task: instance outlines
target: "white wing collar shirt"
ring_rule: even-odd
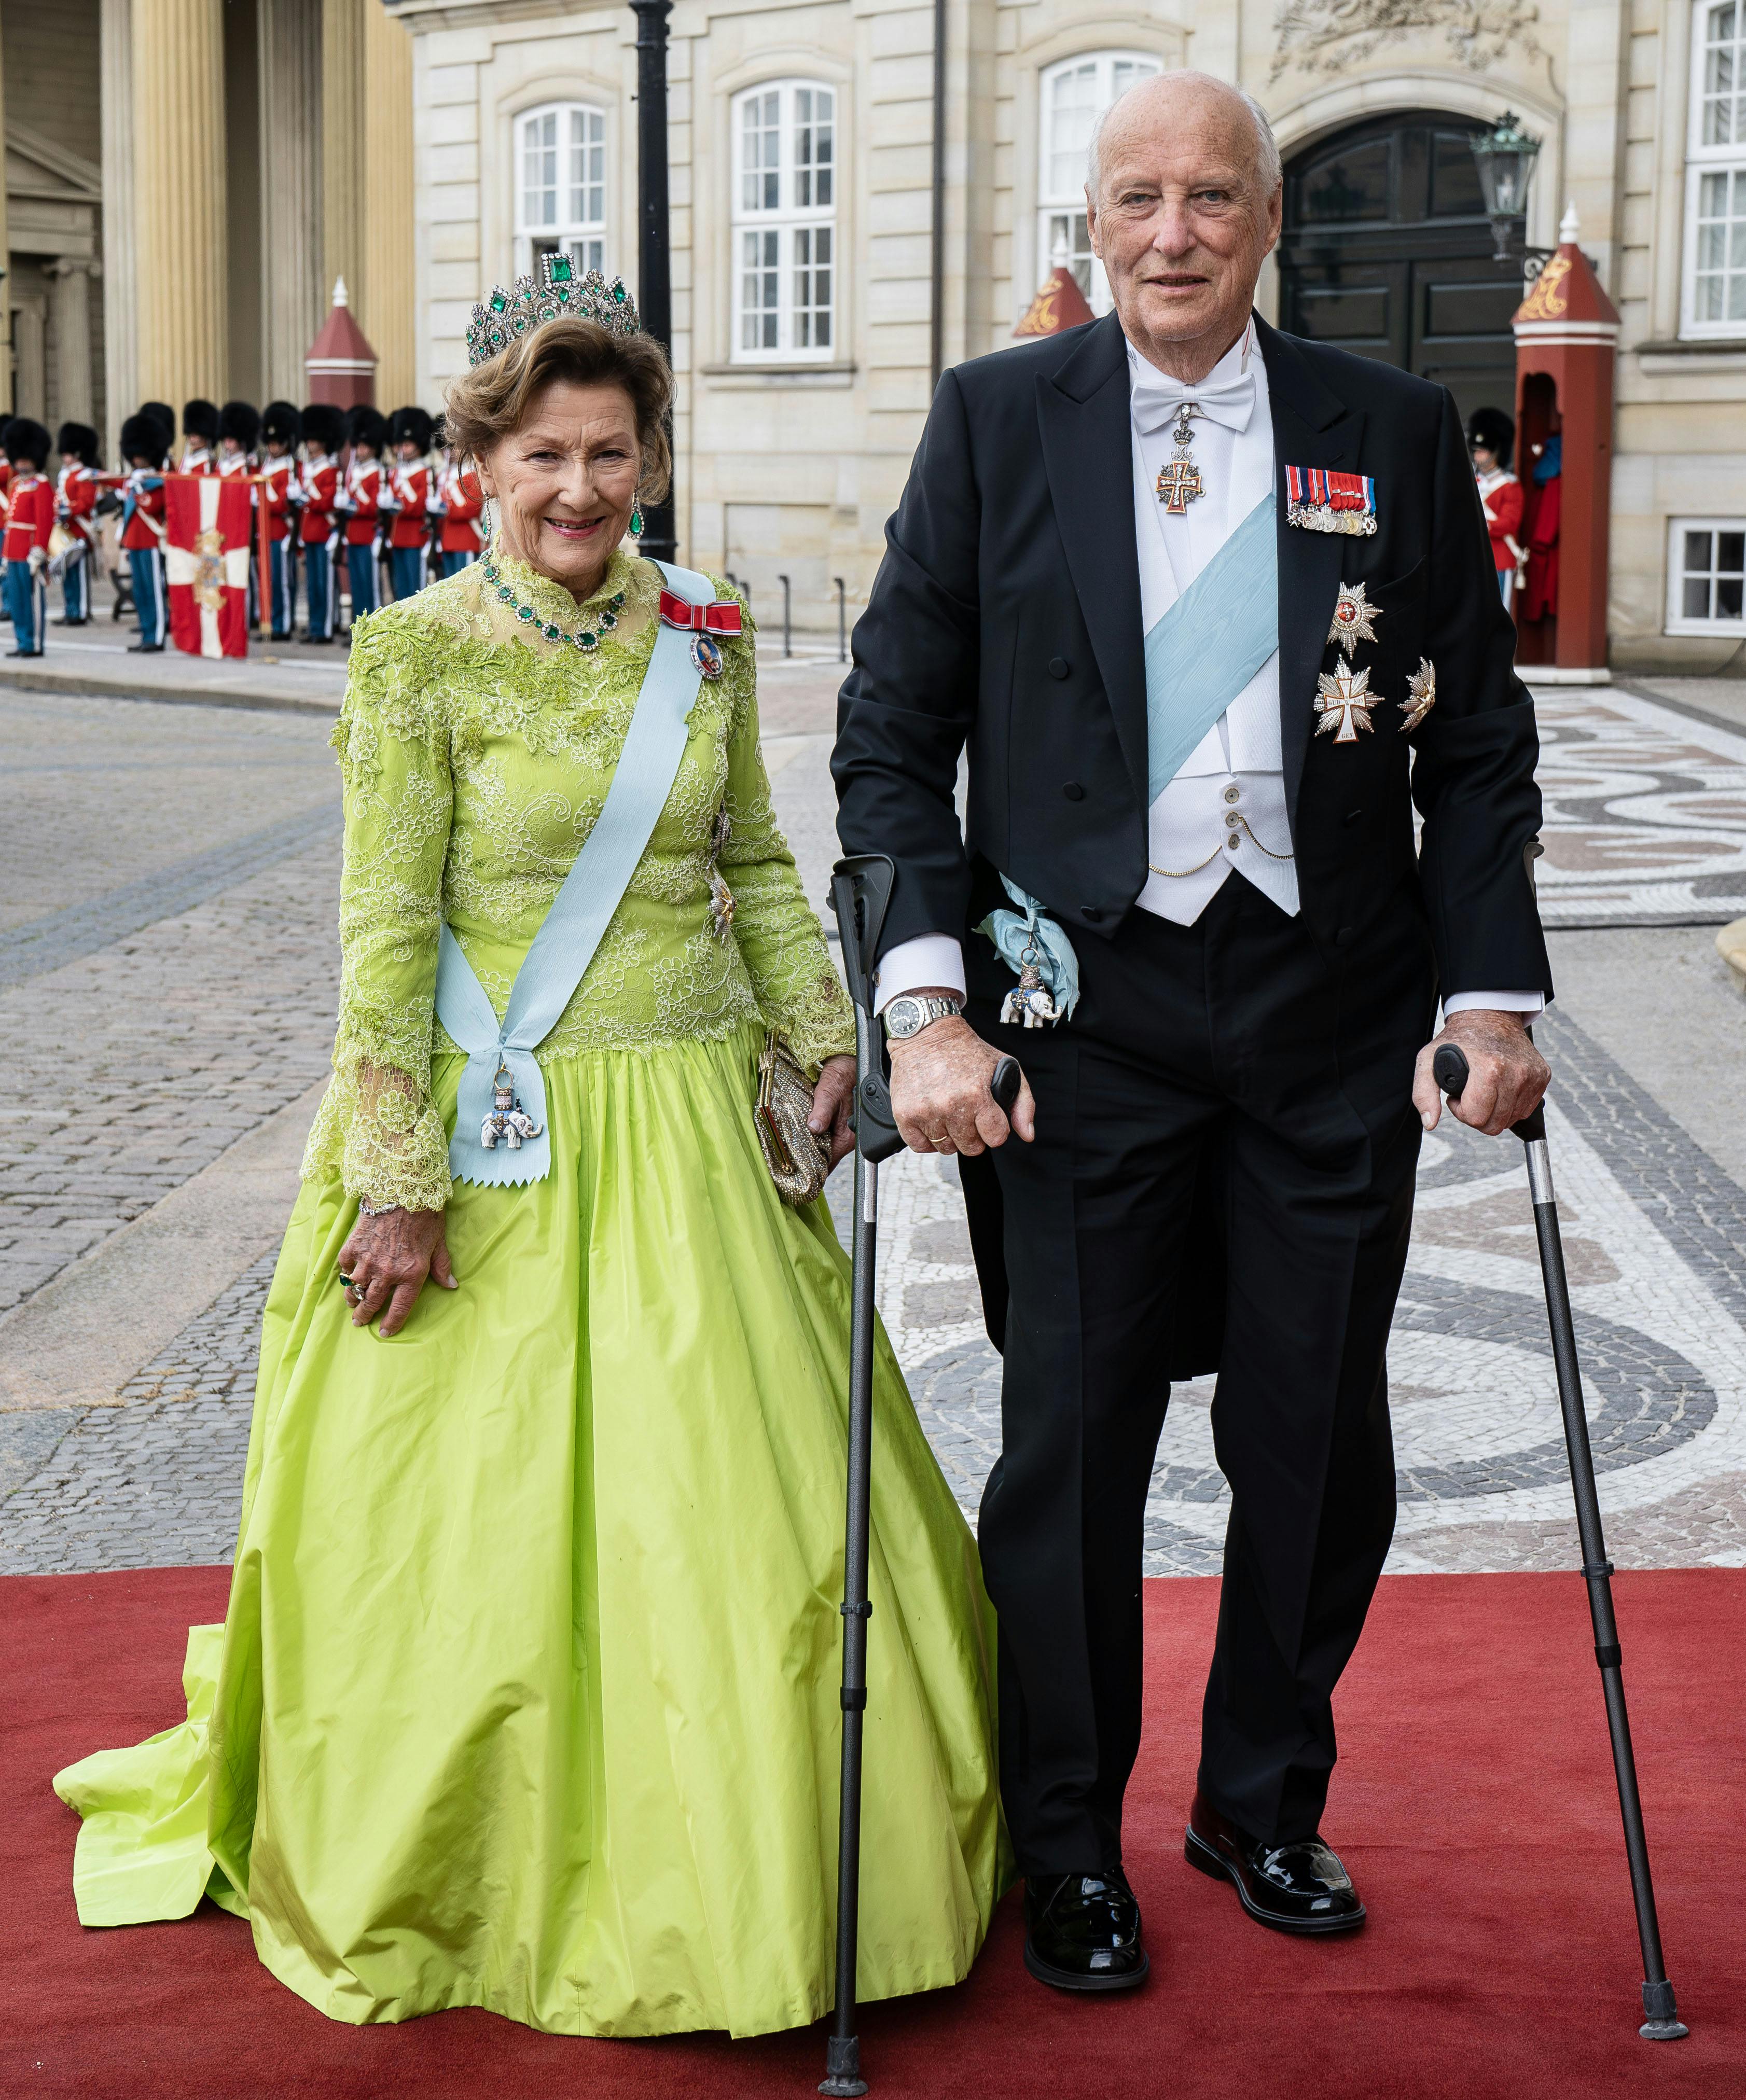
[[[1209,375],[1191,386],[1161,373],[1128,345],[1135,522],[1143,632],[1147,633],[1203,571],[1248,514],[1277,487],[1267,375],[1252,323]],[[1148,877],[1137,906],[1181,925],[1192,924],[1227,879],[1242,876],[1291,917],[1299,911],[1298,883],[1285,806],[1277,651],[1236,697],[1151,805],[1148,818]],[[882,958],[877,977],[879,1008],[907,990],[928,987],[966,989],[961,942],[945,933],[928,933],[898,945]],[[1159,474],[1174,453],[1170,430],[1185,400],[1197,404],[1191,449],[1205,492],[1174,515],[1156,494]],[[1538,993],[1467,992],[1447,998],[1446,1013],[1479,1006],[1536,1013],[1545,1003]]]

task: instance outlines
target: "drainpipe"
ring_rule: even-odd
[[[943,368],[945,213],[945,164],[947,0],[934,0],[930,339],[930,395],[938,385]]]

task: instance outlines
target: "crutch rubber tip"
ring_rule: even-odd
[[[832,2100],[856,2100],[869,2089],[860,2073],[859,2041],[858,2036],[833,2036],[827,2040],[827,2076],[817,2089],[820,2094],[832,2096]]]
[[[1661,2042],[1687,2037],[1690,2030],[1677,2017],[1674,1990],[1670,1980],[1655,1983],[1645,1982],[1642,1987],[1643,2007],[1647,2018],[1639,2029],[1640,2038]]]

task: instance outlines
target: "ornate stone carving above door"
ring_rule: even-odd
[[[1275,53],[1269,82],[1292,69],[1313,75],[1332,75],[1365,62],[1384,46],[1429,33],[1439,36],[1457,62],[1474,72],[1484,72],[1509,53],[1534,60],[1548,55],[1532,33],[1540,12],[1533,0],[1280,0],[1275,18]]]

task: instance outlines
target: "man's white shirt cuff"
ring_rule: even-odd
[[[908,992],[937,986],[965,995],[966,988],[961,943],[956,938],[940,933],[927,933],[898,944],[882,956],[873,975],[876,989],[875,1013],[882,1013],[891,1000]]]
[[[1445,1020],[1464,1010],[1483,1009],[1520,1012],[1532,1018],[1544,1011],[1546,1003],[1544,995],[1538,991],[1474,991],[1449,995],[1443,1003]]]

